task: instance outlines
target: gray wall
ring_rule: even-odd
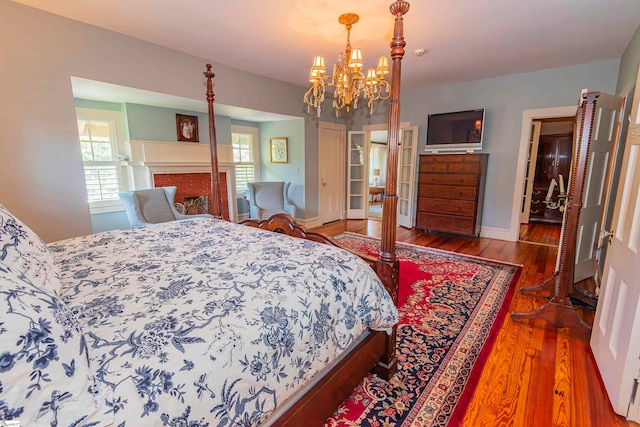
[[[459,84],[402,91],[401,120],[419,126],[419,154],[424,153],[424,144],[426,132],[426,119],[428,114],[481,108],[486,108],[483,152],[489,153],[489,159],[482,226],[509,231],[514,195],[516,167],[522,124],[523,110],[551,107],[577,105],[581,90],[586,87],[614,94],[619,61],[611,60],[591,64],[533,72]],[[363,125],[386,122],[386,115],[382,112],[371,118],[361,114],[354,116],[353,129],[360,129]]]
[[[177,142],[176,119],[176,114],[182,114],[196,116],[198,119],[198,127],[199,143],[209,144],[208,127],[208,115],[203,113],[159,107],[129,103],[125,103],[125,108],[128,125],[130,140],[162,141]],[[220,131],[219,132],[216,125],[217,137],[217,142],[221,144],[230,144],[230,135]]]
[[[4,130],[1,137],[0,178],[0,202],[20,218],[47,242],[90,233],[92,229],[84,181],[70,76],[73,76],[204,101],[202,74],[208,61],[214,64],[216,103],[296,116],[306,114],[300,98],[304,88],[233,69],[205,59],[185,54],[31,8],[9,1],[1,1],[0,6],[0,27],[4,36],[0,38],[0,57],[4,59],[0,71],[3,103],[0,107],[0,124]],[[313,125],[315,118],[308,115],[305,119],[304,143],[317,147],[317,132]]]
[[[296,215],[303,212],[299,211],[305,208],[305,155],[304,132],[304,123],[303,119],[294,119],[294,120],[260,123],[261,180],[266,181],[287,181],[292,182],[289,191],[289,196],[292,200],[298,209]],[[270,138],[288,138],[288,163],[271,163],[270,158]]]
[[[624,52],[620,62],[620,70],[617,81],[616,94],[620,96],[625,96],[630,92],[632,96],[635,85],[640,64],[640,26],[639,26]]]
[[[124,108],[124,104],[116,103],[99,101],[82,99],[76,98],[74,100],[75,106],[80,108],[95,109],[111,111],[118,111],[122,112]]]

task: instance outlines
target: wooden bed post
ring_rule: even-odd
[[[219,219],[223,219],[222,209],[223,203],[221,195],[219,172],[217,157],[217,140],[215,127],[214,110],[213,104],[214,102],[214,94],[213,90],[212,79],[215,75],[211,70],[211,64],[206,64],[207,71],[203,73],[207,80],[207,88],[206,97],[208,104],[209,132],[211,159],[211,184],[213,216]]]
[[[410,6],[407,1],[397,0],[390,7],[391,14],[395,16],[394,35],[390,45],[392,62],[391,85],[391,92],[389,106],[387,157],[387,178],[383,203],[383,219],[381,237],[381,250],[376,268],[378,274],[387,286],[395,305],[398,303],[399,263],[395,255],[396,239],[397,191],[398,150],[400,127],[400,97],[401,75],[401,62],[405,52],[404,48],[406,44],[403,34],[403,15],[407,13]],[[386,380],[391,379],[397,368],[396,344],[396,328],[387,339],[385,356],[373,371]]]

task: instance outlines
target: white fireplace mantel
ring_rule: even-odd
[[[211,173],[211,153],[209,144],[182,142],[175,142],[130,140],[131,158],[128,162],[128,172],[130,176],[129,182],[133,184],[131,189],[137,189],[152,188],[154,185],[153,174],[186,173]],[[219,172],[227,173],[227,190],[229,197],[229,213],[231,221],[236,221],[235,174],[235,169],[233,161],[233,149],[231,145],[217,145]]]
[[[209,144],[181,142],[145,141],[137,140],[132,140],[130,143],[132,157],[130,161],[131,164],[143,164],[149,166],[156,164],[168,164],[177,165],[181,164],[190,165],[197,165],[201,164],[210,165],[210,148]],[[218,164],[233,163],[233,149],[231,145],[217,145]]]

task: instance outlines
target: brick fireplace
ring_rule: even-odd
[[[173,186],[177,187],[175,202],[184,203],[186,199],[201,196],[208,196],[208,209],[207,213],[212,213],[213,211],[211,196],[211,186],[210,173],[206,172],[204,173],[157,173],[153,174],[154,187]],[[220,172],[219,176],[223,203],[222,211],[224,219],[229,220],[229,213],[227,187],[227,176],[226,172]]]
[[[135,189],[139,189],[166,186],[177,186],[175,202],[184,203],[185,198],[208,196],[208,214],[213,212],[212,205],[210,171],[210,149],[208,144],[177,142],[143,141],[132,140],[131,145],[131,159],[128,163],[128,173]],[[218,161],[221,196],[223,203],[222,212],[225,219],[237,222],[234,182],[235,168],[232,159],[232,146],[218,145]]]

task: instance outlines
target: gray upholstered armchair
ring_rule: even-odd
[[[124,204],[131,227],[137,227],[152,224],[184,219],[192,218],[196,216],[202,216],[213,217],[209,214],[185,215],[178,212],[175,206],[174,202],[177,186],[162,187],[124,192],[119,193],[120,198]]]
[[[296,208],[294,204],[288,199],[288,190],[291,182],[255,182],[247,184],[249,191],[249,195],[250,217],[256,219],[265,219],[276,213],[287,213],[295,218]]]

